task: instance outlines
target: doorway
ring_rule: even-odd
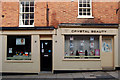
[[[113,36],[103,36],[102,39],[102,60],[101,58],[102,62],[102,66],[103,70],[109,70],[107,69],[111,70],[114,69],[114,46],[113,41],[114,43],[113,38]]]
[[[40,68],[41,71],[52,71],[52,40],[40,40],[40,59],[41,57],[40,61],[41,59],[40,63],[41,67]]]

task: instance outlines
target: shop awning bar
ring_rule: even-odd
[[[0,27],[0,30],[51,30],[55,29],[55,27]]]

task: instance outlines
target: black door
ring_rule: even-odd
[[[52,40],[41,40],[40,43],[40,48],[41,62],[41,71],[52,71]]]

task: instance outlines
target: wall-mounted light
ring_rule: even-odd
[[[54,42],[57,43],[57,41]]]

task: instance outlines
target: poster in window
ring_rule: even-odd
[[[95,49],[95,56],[100,56],[100,50],[99,49]]]
[[[74,40],[73,36],[71,36],[70,39],[71,41]]]
[[[94,37],[90,37],[90,41],[94,41]]]
[[[103,40],[102,49],[103,52],[112,52],[112,45],[110,40]]]
[[[90,44],[90,48],[94,48],[94,43],[92,41]]]
[[[84,41],[83,39],[80,43],[80,46],[84,46]]]
[[[16,38],[16,45],[25,45],[25,38]]]
[[[12,53],[12,48],[9,48],[9,53]]]

